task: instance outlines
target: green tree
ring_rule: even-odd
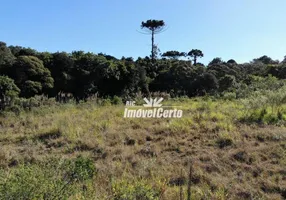
[[[166,57],[174,59],[177,59],[186,55],[185,54],[184,52],[174,51],[168,51],[164,53],[163,52],[162,57]]]
[[[221,64],[223,64],[223,62],[221,58],[217,57],[213,59],[209,64],[209,66]]]
[[[231,75],[227,75],[223,76],[223,77],[219,79],[219,87],[221,91],[222,92],[234,87],[237,85],[235,76]]]
[[[194,61],[194,65],[196,66],[197,62],[197,58],[200,58],[204,56],[203,52],[200,50],[196,49],[192,49],[188,54],[188,56],[192,57]]]
[[[227,64],[237,65],[237,62],[233,59],[231,59],[227,61]]]
[[[207,93],[212,93],[216,91],[219,87],[219,84],[217,79],[213,74],[206,72],[197,78],[193,85],[196,90],[196,95],[205,95]]]
[[[0,109],[2,109],[6,106],[5,105],[10,103],[13,99],[19,95],[20,89],[15,85],[14,80],[6,76],[0,76]]]
[[[73,57],[67,53],[65,52],[56,52],[51,55],[51,57],[47,56],[43,57],[42,59],[46,64],[45,68],[46,67],[49,69],[54,80],[54,87],[50,90],[49,91],[49,95],[52,96],[56,96],[59,92],[63,92],[67,93],[72,91],[74,89],[71,87],[76,87],[76,86],[72,84],[73,79],[72,72],[74,69],[74,64],[76,59],[81,56],[81,52],[74,52],[74,56]]]
[[[48,69],[44,67],[43,62],[36,57],[32,56],[19,56],[10,71],[10,77],[14,79],[16,84],[21,90],[21,91],[20,95],[24,97],[31,97],[37,94],[42,94],[44,89],[52,88],[54,83],[54,81],[49,70]]]
[[[284,58],[282,62],[281,63],[285,64],[286,62],[286,56],[284,56]]]
[[[271,58],[265,55],[263,56],[262,56],[259,58],[254,59],[253,62],[253,63],[257,63],[258,62],[259,63],[260,62],[267,65],[270,64],[278,64],[279,62],[280,61],[275,61]]]
[[[14,56],[18,57],[19,56],[25,56],[23,55],[30,56],[37,56],[38,52],[36,50],[29,48],[27,48],[19,46],[9,46],[9,48]]]
[[[159,33],[162,32],[165,26],[165,22],[162,20],[151,20],[151,19],[144,22],[142,22],[141,25],[141,29],[143,29],[147,31],[147,32],[151,34],[152,47],[151,50],[151,57],[153,61],[155,58],[155,51],[157,46],[154,43],[154,35]]]
[[[175,96],[186,95],[192,86],[193,81],[205,71],[205,68],[200,66],[192,66],[190,61],[178,60],[165,60],[165,62],[159,64],[160,70],[158,74],[154,80],[150,83],[150,91],[155,92],[159,92],[157,91],[171,93],[172,96]]]
[[[5,74],[8,72],[6,71],[9,67],[13,66],[12,65],[15,60],[15,58],[8,47],[7,48],[6,43],[0,41],[0,76],[1,74]]]

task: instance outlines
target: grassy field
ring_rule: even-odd
[[[0,199],[114,199],[118,200],[145,199],[154,199],[175,200],[187,198],[188,183],[191,189],[191,199],[286,199],[286,135],[284,107],[279,108],[263,107],[257,101],[255,106],[250,102],[231,100],[212,100],[208,98],[186,99],[182,98],[165,101],[163,105],[181,105],[184,111],[183,118],[179,119],[139,119],[123,118],[124,105],[100,105],[91,101],[86,103],[77,104],[57,104],[50,106],[45,106],[16,114],[12,113],[5,113],[0,116]]]

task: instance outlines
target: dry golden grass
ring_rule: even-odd
[[[281,199],[286,198],[286,130],[284,126],[250,124],[240,123],[240,118],[244,116],[245,111],[239,102],[221,101],[214,101],[198,99],[189,100],[185,99],[180,101],[168,101],[169,105],[181,105],[185,111],[182,119],[133,119],[123,118],[124,105],[100,106],[89,103],[76,105],[70,104],[56,106],[49,108],[40,108],[17,115],[10,114],[0,117],[0,166],[6,169],[15,168],[21,163],[34,163],[52,157],[74,158],[78,155],[83,155],[93,159],[98,172],[92,182],[88,184],[89,197],[100,199],[112,199],[112,188],[118,186],[115,184],[130,184],[142,180],[161,191],[160,199],[173,200],[180,199],[180,187],[182,188],[184,199],[186,196],[189,168],[190,163],[193,163],[191,186],[192,199]],[[85,199],[79,193],[70,199]]]

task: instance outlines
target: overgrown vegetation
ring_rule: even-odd
[[[261,104],[257,99],[250,97],[244,99],[232,100],[219,99],[212,97],[172,99],[165,101],[165,105],[181,105],[184,111],[183,119],[133,119],[123,118],[124,107],[120,100],[106,100],[96,99],[81,103],[71,102],[64,104],[54,103],[48,104],[39,100],[39,106],[24,110],[18,113],[4,112],[0,118],[0,134],[1,152],[0,157],[1,171],[0,192],[2,199],[157,199],[175,199],[186,198],[189,179],[189,164],[193,163],[191,179],[191,199],[198,199],[261,199],[285,199],[286,182],[285,177],[286,160],[285,105],[277,104],[272,108],[271,100],[272,94],[268,96],[266,91],[265,101],[270,103]],[[262,108],[266,110],[266,114],[259,120],[253,117],[257,113],[261,113]],[[283,94],[283,87],[277,91],[277,94]],[[247,105],[245,101],[253,103]]]
[[[4,94],[5,96],[5,105],[11,103],[6,101],[10,101],[9,95],[29,98],[38,95],[44,95],[50,98],[55,98],[59,101],[66,101],[73,98],[78,102],[81,100],[86,100],[93,96],[104,98],[117,96],[126,99],[134,98],[139,92],[146,96],[156,92],[164,92],[169,94],[173,97],[187,96],[192,97],[206,95],[225,96],[225,98],[241,98],[258,89],[262,92],[264,79],[271,75],[274,79],[266,79],[273,82],[272,90],[280,87],[285,76],[285,60],[280,62],[265,56],[255,59],[249,63],[239,64],[233,59],[225,62],[218,58],[214,58],[206,67],[197,60],[205,54],[200,50],[194,49],[187,53],[175,51],[168,51],[161,55],[165,58],[161,58],[152,50],[152,57],[139,58],[135,61],[132,57],[118,59],[109,55],[102,54],[86,53],[82,51],[75,51],[70,53],[62,52],[51,53],[47,52],[39,52],[30,48],[26,48],[18,46],[7,46],[4,42],[0,42],[0,76],[2,81],[0,82],[1,94],[1,106],[4,107]],[[156,32],[157,20],[146,22],[152,24],[144,24],[148,30]],[[164,27],[164,22],[158,21],[158,30]],[[187,56],[193,58],[194,65],[191,60],[179,59]],[[7,91],[7,84],[11,84],[10,88],[11,92]],[[14,83],[6,81],[7,78],[13,79]],[[248,94],[240,93],[241,90],[248,93]],[[269,83],[265,83],[268,88]],[[236,92],[236,96],[231,94]]]

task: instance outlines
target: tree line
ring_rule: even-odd
[[[5,42],[0,42],[0,102],[4,103],[6,99],[12,99],[18,96],[28,98],[38,95],[45,95],[49,97],[56,97],[61,93],[67,93],[72,94],[77,101],[86,99],[91,96],[96,94],[102,98],[117,96],[125,98],[132,98],[136,93],[140,92],[147,96],[154,92],[165,92],[174,97],[179,96],[187,96],[191,97],[209,94],[219,95],[227,91],[235,91],[250,84],[250,76],[259,76],[264,77],[270,74],[280,79],[286,79],[286,57],[282,62],[274,60],[267,56],[263,56],[252,60],[251,62],[240,64],[233,60],[224,61],[220,58],[215,58],[206,66],[197,60],[205,55],[198,49],[192,49],[187,53],[174,50],[167,51],[159,56],[156,52],[154,46],[154,34],[159,33],[164,25],[164,22],[159,21],[159,29],[157,29],[154,21],[150,20],[142,23],[142,28],[147,28],[152,33],[152,43],[151,56],[135,59],[131,57],[123,57],[119,59],[112,56],[100,53],[98,54],[81,51],[48,53],[50,52],[39,52],[33,49],[19,46],[7,46]],[[187,57],[192,59],[183,59]]]

